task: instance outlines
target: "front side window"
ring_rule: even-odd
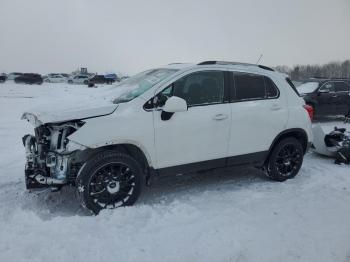
[[[224,95],[224,73],[221,71],[203,71],[190,74],[178,80],[171,85],[171,95],[176,96],[182,98],[187,101],[188,106],[204,105],[222,103]],[[168,92],[166,89],[164,91]]]
[[[334,84],[332,82],[328,82],[324,84],[320,87],[319,91],[324,92],[335,92]]]
[[[224,99],[224,72],[220,71],[203,71],[199,72],[193,73],[181,78],[168,86],[159,93],[152,99],[145,104],[145,109],[149,109],[157,107],[163,107],[167,99],[172,96],[176,96],[182,98],[186,101],[188,106],[193,106],[214,104],[223,103]]]

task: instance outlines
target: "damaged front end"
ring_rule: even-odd
[[[35,136],[31,135],[26,135],[22,138],[26,153],[25,176],[26,185],[27,189],[41,188],[50,187],[54,189],[58,189],[65,185],[70,184],[74,185],[76,176],[81,166],[81,163],[79,153],[88,148],[71,141],[67,138],[70,135],[80,128],[85,123],[82,121],[72,121],[63,123],[38,125],[35,129]]]

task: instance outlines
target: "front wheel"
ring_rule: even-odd
[[[138,198],[145,183],[144,176],[140,164],[133,158],[126,154],[115,151],[106,151],[96,155],[83,166],[81,171],[77,178],[77,193],[83,207],[84,207],[92,211],[93,213],[98,214],[100,210],[108,208],[110,209],[125,206],[133,205]]]
[[[279,141],[272,151],[269,158],[267,162],[266,168],[267,176],[272,179],[278,181],[284,181],[288,179],[292,178],[297,175],[302,165],[303,159],[303,148],[301,142],[295,138],[291,137]]]

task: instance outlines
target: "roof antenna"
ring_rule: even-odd
[[[257,64],[258,64],[263,56],[263,54],[261,54],[258,59],[256,63]]]

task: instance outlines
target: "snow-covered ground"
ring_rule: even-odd
[[[57,107],[67,107],[73,104],[108,103],[101,94],[106,92],[118,94],[119,90],[111,91],[109,86],[92,89],[81,86],[72,86],[64,84],[44,84],[40,86],[18,85],[11,83],[0,84],[0,261],[192,261],[266,261],[270,262],[303,261],[350,261],[350,167],[334,165],[333,160],[310,153],[306,155],[303,166],[298,176],[284,183],[272,182],[264,178],[261,173],[253,169],[217,171],[158,180],[151,188],[147,188],[136,206],[101,212],[99,216],[91,216],[77,204],[72,187],[58,192],[27,193],[23,178],[24,152],[20,137],[32,131],[32,127],[20,118],[22,112],[33,107],[44,107],[51,111]]]

